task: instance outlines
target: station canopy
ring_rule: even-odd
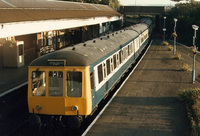
[[[34,0],[0,0],[0,38],[28,34],[35,33],[43,31],[58,30],[66,29],[71,28],[97,24],[119,20],[121,19],[121,14],[116,11],[110,7],[106,5],[96,4],[81,3],[77,2],[59,1]]]

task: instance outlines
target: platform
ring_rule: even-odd
[[[184,104],[177,99],[177,95],[178,91],[182,89],[195,88],[200,86],[198,78],[194,84],[191,83],[192,75],[191,71],[188,72],[181,70],[183,63],[189,64],[189,67],[192,68],[192,60],[191,53],[190,49],[183,46],[178,46],[177,50],[181,55],[181,60],[175,59],[175,55],[173,55],[173,51],[169,51],[167,46],[161,45],[161,40],[154,40],[146,55],[138,66],[129,78],[113,100],[100,117],[95,124],[94,124],[86,135],[87,136],[188,136],[190,133],[189,123],[188,121]],[[200,71],[200,65],[199,58],[196,62],[196,78]]]
[[[19,68],[4,68],[0,67],[0,96],[2,96],[6,94],[10,91],[12,91],[12,89],[23,84],[26,84],[28,80],[28,67],[29,63],[26,63],[25,65]]]

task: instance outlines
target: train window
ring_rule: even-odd
[[[81,97],[82,95],[82,72],[78,71],[68,71],[67,74],[67,96],[70,97]]]
[[[132,51],[134,54],[135,50],[134,52],[135,48],[135,44],[133,40],[132,45]]]
[[[99,84],[103,79],[103,68],[101,63],[98,67],[98,78]]]
[[[111,74],[110,73],[110,59],[108,59],[106,60],[107,70],[107,75]]]
[[[113,64],[113,58],[109,59],[111,60],[111,73],[114,69]]]
[[[117,66],[119,66],[119,54],[118,53],[116,54],[117,58]]]
[[[45,96],[46,81],[45,78],[46,78],[45,73],[44,71],[33,71],[32,74],[32,95],[35,96]]]
[[[126,46],[123,50],[123,60],[125,60],[127,56],[127,53]]]
[[[61,71],[50,71],[49,74],[49,96],[63,96],[63,72]]]
[[[122,51],[120,49],[119,54],[119,61],[121,65],[122,62]]]
[[[131,44],[129,46],[129,52],[131,55],[132,51],[132,41]]]
[[[117,66],[117,64],[116,55],[113,55],[114,65],[114,70]]]
[[[106,78],[106,66],[104,62],[103,65],[103,69],[104,73],[103,71],[104,75],[104,78]]]
[[[130,54],[130,48],[128,44],[128,57]]]
[[[90,73],[90,79],[91,85],[91,89],[94,89],[94,80],[93,73]]]

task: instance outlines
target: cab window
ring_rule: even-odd
[[[45,96],[46,81],[46,76],[44,71],[33,71],[32,74],[32,95],[35,96]]]
[[[63,96],[63,72],[61,71],[50,71],[49,74],[49,96]]]
[[[68,71],[67,74],[67,96],[70,97],[82,97],[82,72],[78,71]]]

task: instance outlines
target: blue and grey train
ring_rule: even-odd
[[[69,127],[80,123],[83,119],[89,115],[91,115],[101,101],[117,83],[126,71],[135,61],[148,42],[152,31],[152,19],[143,19],[140,23],[98,38],[81,43],[71,47],[65,48],[60,50],[40,57],[33,61],[29,66],[28,87],[28,105],[30,114],[36,116],[42,122],[45,120],[54,118]],[[68,124],[65,122],[71,122]]]

